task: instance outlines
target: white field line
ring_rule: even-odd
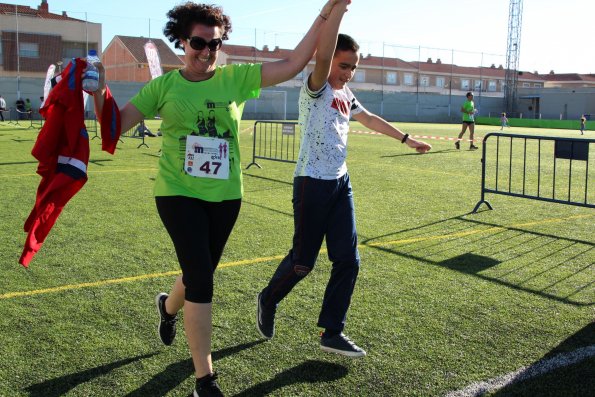
[[[530,366],[521,368],[517,370],[501,376],[487,380],[473,383],[463,389],[447,393],[445,397],[476,397],[481,396],[488,392],[492,392],[507,386],[532,378],[543,375],[556,369],[572,365],[591,357],[595,356],[595,344],[569,352],[559,354],[547,360],[541,360]]]

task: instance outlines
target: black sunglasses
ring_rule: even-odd
[[[209,51],[213,52],[217,51],[221,48],[223,41],[221,38],[212,39],[212,40],[208,42],[204,39],[198,36],[194,36],[187,39],[187,41],[191,48],[197,51],[202,51],[205,47],[209,47]]]

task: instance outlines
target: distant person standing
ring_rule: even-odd
[[[23,115],[25,111],[25,103],[23,99],[22,98],[18,98],[15,103],[19,120],[21,120],[23,119]]]
[[[31,119],[32,117],[32,106],[31,102],[29,98],[26,98],[24,106],[25,106],[25,111],[27,114],[28,119]]]
[[[4,98],[0,95],[0,121],[4,122],[5,121],[4,116],[4,112],[6,109],[6,102]]]
[[[586,124],[586,117],[583,115],[580,120],[580,129],[581,135],[584,135],[584,132]]]
[[[509,127],[508,122],[508,118],[507,120],[506,113],[504,112],[502,112],[500,120],[501,122],[501,129],[502,131],[504,127]]]
[[[476,111],[473,100],[473,93],[469,92],[466,95],[466,100],[462,106],[461,111],[463,114],[462,129],[455,144],[456,149],[460,149],[460,142],[468,127],[469,128],[470,136],[470,150],[475,150],[479,148],[474,145],[474,133],[475,119],[474,119]]]

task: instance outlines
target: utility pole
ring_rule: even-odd
[[[518,74],[519,74],[518,68],[520,49],[521,30],[522,20],[522,0],[510,0],[508,28],[508,34],[506,58],[505,85],[504,101],[507,114],[514,117],[515,113],[517,96]]]

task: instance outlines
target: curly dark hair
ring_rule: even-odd
[[[173,8],[166,14],[169,20],[165,26],[163,32],[170,42],[175,43],[175,48],[181,48],[180,38],[189,38],[191,28],[193,24],[202,24],[208,26],[216,26],[222,28],[223,33],[222,40],[228,40],[228,35],[232,30],[231,20],[228,15],[223,14],[223,9],[215,5],[199,4],[189,1]]]

